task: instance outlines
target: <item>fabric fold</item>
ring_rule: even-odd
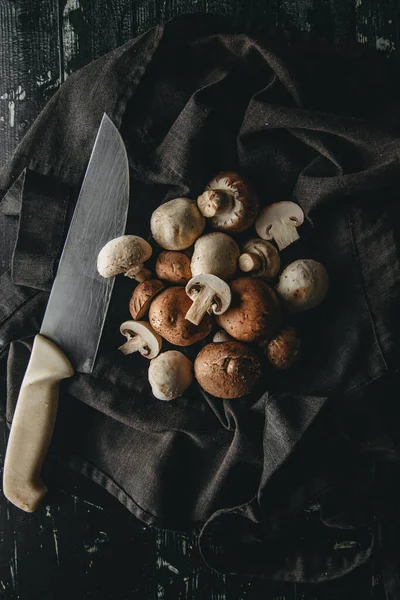
[[[42,175],[27,168],[23,175],[23,181],[19,198],[20,209],[18,233],[13,255],[11,272],[14,284],[45,291],[50,291],[55,275],[58,261],[60,257],[67,230],[67,220],[68,208],[74,196],[72,188],[52,177]],[[37,211],[40,205],[41,210]]]
[[[382,521],[380,539],[374,523],[386,510],[377,503],[381,485],[397,475],[397,468],[385,470],[378,486],[376,463],[398,465],[400,420],[397,410],[400,334],[397,313],[400,297],[398,191],[400,187],[399,110],[384,111],[389,99],[393,109],[400,101],[400,91],[385,62],[375,64],[353,55],[348,60],[336,52],[245,33],[224,17],[185,16],[149,31],[70,76],[48,104],[0,174],[7,231],[0,256],[4,268],[0,288],[1,377],[7,380],[7,421],[11,421],[34,335],[38,332],[68,223],[103,112],[107,113],[119,129],[127,148],[130,170],[130,200],[126,233],[142,236],[154,245],[153,268],[157,249],[148,229],[151,213],[162,203],[181,194],[195,199],[219,170],[238,170],[259,192],[260,208],[282,200],[295,200],[306,213],[299,240],[281,252],[282,267],[302,257],[321,261],[328,271],[331,286],[323,304],[304,314],[285,314],[285,324],[296,326],[304,342],[303,360],[287,372],[270,369],[261,347],[253,346],[266,370],[252,393],[242,399],[224,400],[205,394],[195,381],[179,399],[162,403],[152,396],[148,378],[148,361],[137,355],[120,354],[120,323],[130,318],[128,306],[136,283],[125,277],[117,277],[94,369],[90,374],[79,373],[60,385],[59,415],[50,453],[102,485],[143,522],[162,528],[191,532],[203,526],[199,542],[205,562],[221,572],[292,581],[323,581],[343,575],[367,560],[381,538],[382,557],[393,556],[388,522]],[[201,343],[179,349],[193,361],[212,335]],[[398,586],[393,559],[386,571],[395,591]],[[256,235],[254,228],[236,237],[238,243]],[[163,351],[173,348],[165,341]]]

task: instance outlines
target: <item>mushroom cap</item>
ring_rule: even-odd
[[[190,247],[201,234],[205,227],[205,219],[201,214],[193,200],[186,198],[178,198],[160,205],[152,214],[150,224],[153,237],[160,246],[168,250],[182,250]]]
[[[208,183],[206,191],[211,191],[218,190],[229,194],[234,204],[228,203],[226,207],[222,205],[215,215],[210,219],[213,227],[221,231],[229,231],[237,233],[244,231],[252,225],[256,218],[259,206],[257,194],[250,184],[244,180],[237,172],[221,172]],[[198,201],[198,205],[202,206],[201,195]],[[208,197],[206,193],[205,200]]]
[[[273,235],[271,235],[271,225],[277,221],[285,222],[298,227],[304,222],[304,214],[300,206],[294,202],[286,201],[282,201],[280,202],[274,203],[264,208],[259,214],[256,221],[255,226],[258,235],[263,239],[269,240],[273,239]]]
[[[216,343],[221,343],[227,341],[233,341],[233,338],[230,337],[226,331],[221,329],[214,334],[213,338],[213,342]]]
[[[227,311],[217,317],[217,322],[230,336],[239,341],[254,342],[270,339],[275,334],[279,327],[281,319],[281,308],[275,292],[264,280],[244,277],[235,280],[230,283],[232,298],[231,304]]]
[[[109,278],[121,273],[125,273],[132,269],[140,270],[144,262],[150,258],[152,254],[152,249],[149,243],[139,236],[131,235],[124,235],[111,240],[100,250],[97,261],[97,268],[99,273],[102,277]]]
[[[255,238],[247,241],[243,246],[241,256],[245,253],[256,253],[261,259],[261,267],[249,273],[251,277],[262,277],[266,279],[273,279],[277,274],[280,268],[280,258],[279,253],[275,246],[267,241],[259,238]],[[239,261],[239,267],[241,267],[240,256]]]
[[[325,268],[321,263],[311,259],[301,259],[293,262],[285,268],[280,277],[276,290],[288,309],[293,312],[301,312],[315,307],[322,302],[329,288],[329,277]]]
[[[278,332],[276,336],[269,341],[266,347],[266,354],[269,361],[272,365],[278,369],[285,370],[293,366],[294,363],[301,357],[302,351],[302,345],[301,340],[296,330],[292,327],[288,327]]]
[[[176,284],[185,285],[192,277],[190,266],[191,258],[184,253],[176,251],[162,251],[158,256],[155,267],[156,273],[159,278]]]
[[[221,314],[227,310],[231,301],[231,292],[228,284],[220,278],[210,274],[204,274],[193,277],[188,283],[185,289],[188,296],[194,301],[197,295],[201,290],[203,288],[208,288],[214,293],[212,309],[212,312],[217,315]]]
[[[202,274],[212,274],[226,281],[232,278],[236,272],[238,260],[240,253],[237,243],[229,236],[220,232],[216,232],[203,235],[196,241],[191,262],[191,269],[193,277]]]
[[[182,395],[191,384],[193,380],[193,366],[191,361],[182,353],[175,350],[171,350],[161,354],[150,362],[148,376],[153,395],[158,399],[165,401],[173,400]]]
[[[139,351],[144,356],[149,359],[156,357],[159,353],[162,345],[162,340],[160,335],[153,330],[149,323],[137,321],[125,321],[120,327],[120,333],[127,338],[128,342],[124,346],[120,347],[124,354],[129,354],[129,341],[138,338],[142,341],[141,347],[136,348],[132,351]]]
[[[144,281],[138,285],[133,292],[129,305],[129,312],[134,320],[139,320],[146,314],[152,301],[159,292],[165,287],[163,283],[156,279],[151,279]]]
[[[151,304],[149,312],[149,320],[154,330],[158,332],[162,337],[172,344],[179,346],[189,346],[203,339],[210,333],[212,326],[211,318],[207,313],[197,327],[185,319],[185,316],[192,304],[183,287],[171,287],[161,292]]]
[[[195,376],[199,384],[205,391],[214,396],[227,399],[239,398],[249,393],[261,377],[261,366],[259,358],[252,348],[236,341],[227,341],[219,343],[210,343],[201,350],[195,360],[194,367]]]

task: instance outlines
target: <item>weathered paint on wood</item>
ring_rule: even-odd
[[[348,600],[360,597],[376,600],[383,598],[381,577],[374,565],[368,565],[346,578],[321,586],[311,586],[266,582],[231,576],[222,576],[207,569],[201,562],[194,537],[170,532],[158,532],[144,527],[103,491],[81,477],[63,470],[59,474],[59,483],[48,498],[48,504],[33,515],[27,515],[10,506],[0,493],[0,598],[6,600],[60,600],[69,599],[124,600],[131,597],[140,600],[331,600]],[[155,25],[182,13],[203,11],[238,16],[245,23],[256,26],[265,25],[301,30],[316,36],[343,41],[356,41],[389,54],[397,53],[399,48],[400,6],[396,0],[270,0],[113,0],[23,0],[16,2],[0,0],[0,166],[6,161],[36,116],[65,79],[79,68]],[[2,423],[0,456],[4,456],[5,429]]]
[[[22,56],[17,33],[16,13],[15,6],[11,3],[0,3],[0,21],[1,25],[0,46],[0,134],[1,138],[0,151],[0,162],[3,163],[9,158],[10,154],[21,138],[18,128],[14,125],[19,122],[20,95],[25,91],[21,87],[19,81],[21,77],[21,68],[19,67]]]
[[[0,2],[0,164],[4,163],[26,132],[39,112],[60,84],[59,61],[60,50],[58,24],[58,6],[51,0],[43,0],[40,4],[40,10],[33,10],[30,2]]]
[[[370,0],[356,0],[356,35],[357,41],[370,47],[388,53],[386,54],[398,53],[400,48],[399,41],[400,29],[400,4],[395,0],[390,0],[387,2],[376,3]]]
[[[157,556],[156,567],[157,597],[164,600],[202,600],[226,600],[227,596],[226,589],[226,577],[208,569],[199,562],[199,555],[194,538],[190,536],[168,532],[159,531],[156,535],[156,544]]]
[[[155,561],[156,550],[155,532],[146,528],[127,513],[121,505],[104,491],[82,477],[77,478],[62,468],[57,476],[53,471],[52,478],[56,478],[57,484],[48,497],[47,502],[34,514],[26,514],[7,504],[2,495],[0,503],[0,598],[8,600],[54,599],[63,600],[94,598],[101,600],[125,598],[156,598]],[[4,442],[3,435],[0,452],[3,456]]]

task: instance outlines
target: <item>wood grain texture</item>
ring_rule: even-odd
[[[356,38],[359,43],[366,44],[370,47],[389,54],[396,53],[397,55],[399,51],[400,19],[400,4],[395,0],[390,0],[386,2],[375,2],[371,0],[356,0],[355,4],[356,16]]]
[[[0,493],[0,598],[6,600],[84,600],[94,598],[98,600],[252,600],[379,600],[383,598],[382,583],[377,564],[369,564],[345,578],[322,586],[311,586],[266,582],[231,576],[224,577],[207,569],[202,562],[193,536],[147,529],[104,491],[85,479],[66,470],[53,469],[52,479],[57,482],[45,506],[33,515],[27,515],[10,506]],[[398,53],[399,44],[400,5],[397,0],[161,0],[20,0],[16,2],[0,0],[0,166],[6,161],[27,129],[45,104],[68,76],[79,68],[155,25],[182,13],[203,11],[236,16],[245,24],[253,26],[276,26],[308,32],[314,36],[342,41],[358,41],[388,54]],[[4,457],[5,429],[1,424],[0,455]]]
[[[226,600],[226,577],[208,569],[201,561],[195,537],[176,533],[160,531],[156,535],[156,544],[157,556],[156,567],[157,597],[166,600],[204,600]]]
[[[55,484],[45,504],[34,514],[23,513],[6,502],[2,495],[0,501],[0,598],[8,600],[54,599],[59,600],[85,600],[91,598],[102,600],[133,598],[156,598],[155,577],[155,533],[145,527],[135,519],[114,499],[90,481],[53,465],[48,474]],[[3,434],[1,453],[5,447]]]
[[[16,128],[16,122],[19,123],[20,102],[20,98],[23,92],[19,82],[24,71],[24,65],[18,66],[23,60],[20,42],[18,38],[16,9],[14,4],[8,2],[0,4],[0,120],[0,134],[1,138],[0,151],[0,163],[3,164],[9,157],[12,151],[19,141],[21,137],[20,131],[18,125]]]
[[[135,3],[128,0],[114,0],[108,3],[103,0],[60,0],[61,42],[63,50],[62,61],[63,79],[83,66],[114,48],[125,43],[134,37],[143,33],[151,27],[166,21],[179,14],[201,11],[204,5],[203,0],[196,0],[189,3],[184,0],[164,0],[160,2],[149,2],[145,0],[139,0]]]
[[[59,73],[60,52],[58,22],[58,6],[51,0],[43,0],[40,5],[40,10],[32,10],[31,2],[24,1],[16,3],[10,2],[0,2],[0,132],[1,139],[0,150],[0,164],[4,164],[33,121],[60,84]]]

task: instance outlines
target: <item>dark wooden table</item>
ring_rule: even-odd
[[[28,515],[8,504],[0,493],[0,598],[6,600],[82,600],[92,598],[99,600],[196,600],[378,600],[384,597],[380,575],[375,564],[371,562],[345,578],[320,586],[279,584],[216,574],[202,564],[193,537],[148,529],[135,519],[114,499],[93,483],[78,475],[49,465],[56,483],[47,500],[37,513]],[[400,3],[396,0],[157,0],[0,0],[0,165],[5,163],[41,109],[70,74],[91,61],[154,25],[181,13],[201,11],[237,15],[250,24],[275,24],[288,30],[300,30],[314,37],[365,44],[388,54],[397,53],[399,47]],[[0,455],[4,455],[6,434],[4,424],[0,424]]]

